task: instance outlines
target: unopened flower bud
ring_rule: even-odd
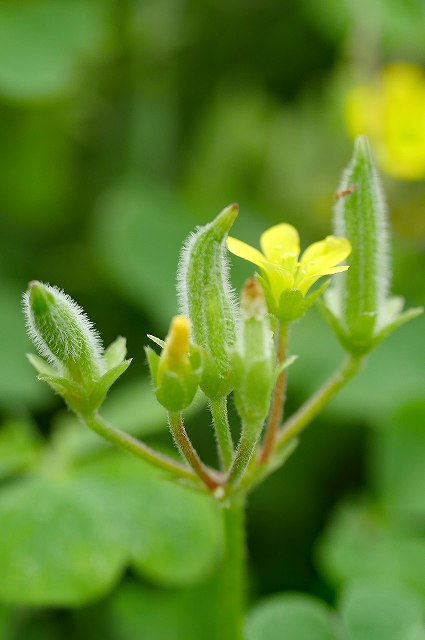
[[[153,350],[147,347],[146,352],[157,399],[169,411],[178,412],[190,406],[192,402],[198,387],[202,370],[201,363],[201,357],[199,349],[190,345],[189,339],[190,335],[190,320],[184,316],[175,316],[172,320],[162,353],[159,357]]]

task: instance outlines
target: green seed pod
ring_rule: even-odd
[[[348,351],[359,354],[367,352],[396,328],[420,313],[421,309],[413,309],[400,314],[404,302],[399,298],[389,297],[391,275],[389,238],[386,206],[367,138],[361,135],[355,140],[354,153],[350,163],[344,173],[337,195],[334,216],[334,230],[336,235],[346,237],[352,245],[352,251],[348,261],[350,269],[339,276],[339,278],[325,294],[326,305],[321,305],[324,313],[343,345]]]
[[[348,333],[354,341],[367,342],[374,333],[375,326],[379,325],[390,283],[389,246],[385,202],[367,139],[359,136],[355,143],[353,158],[344,173],[338,194],[345,194],[338,198],[335,208],[334,224],[336,233],[347,238],[352,246],[352,252],[348,260],[350,269],[340,277],[335,286],[337,292],[338,314],[342,319]]]
[[[233,354],[234,376],[234,398],[236,408],[241,418],[245,428],[253,428],[259,432],[268,413],[271,395],[276,377],[276,358],[274,344],[264,295],[261,285],[254,279],[249,279],[242,290],[241,299],[241,320],[236,345]]]
[[[71,298],[58,288],[33,280],[23,298],[23,306],[28,332],[30,337],[39,351],[53,366],[59,374],[80,384],[98,380],[104,371],[101,340],[98,334],[84,312]]]
[[[230,351],[235,342],[235,302],[228,278],[228,267],[226,253],[226,240],[228,232],[238,214],[238,208],[235,204],[226,208],[210,223],[200,228],[186,241],[181,254],[178,271],[178,293],[181,312],[191,319],[193,342],[205,350],[204,369],[201,386],[206,395],[211,399],[226,396],[231,390],[231,374]]]

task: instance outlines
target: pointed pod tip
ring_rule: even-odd
[[[368,138],[366,135],[360,135],[356,137],[354,144],[354,150],[355,154],[361,153],[359,154],[365,155],[369,157],[371,156],[371,150]]]
[[[28,287],[29,291],[29,298],[31,309],[34,314],[39,314],[44,313],[47,309],[52,300],[51,299],[52,297],[45,286],[40,281],[34,280],[29,283]]]
[[[40,281],[36,280],[33,280],[28,283],[28,289],[32,289],[37,288],[42,284]]]
[[[216,218],[212,223],[218,231],[220,235],[223,235],[229,231],[239,212],[239,207],[237,203],[233,203],[226,207],[220,212]]]

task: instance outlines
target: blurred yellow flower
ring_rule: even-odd
[[[405,63],[393,63],[383,68],[379,77],[373,82],[358,85],[350,90],[345,100],[345,118],[348,131],[353,138],[364,133],[369,137],[381,170],[394,178],[409,180],[425,179],[425,71],[416,65]]]
[[[349,266],[335,266],[351,253],[351,246],[347,239],[329,236],[323,240],[312,244],[305,250],[299,260],[300,248],[299,236],[296,229],[291,225],[283,223],[273,226],[264,232],[260,238],[261,252],[245,243],[232,237],[228,238],[227,245],[230,252],[260,267],[262,275],[266,278],[275,303],[278,308],[280,297],[283,291],[294,288],[299,289],[304,296],[309,289],[320,277],[345,271]]]

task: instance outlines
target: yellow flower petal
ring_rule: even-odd
[[[383,68],[378,76],[371,78],[369,82],[354,87],[348,92],[345,102],[345,121],[350,134],[354,137],[361,134],[367,134],[370,138],[382,170],[396,178],[416,180],[425,178],[425,74],[423,68],[409,63],[393,63]]]
[[[300,266],[296,277],[295,284],[305,295],[309,288],[323,275],[331,275],[345,270],[349,267],[336,267],[336,265],[347,257],[351,251],[351,246],[348,240],[332,236],[328,236],[325,240],[314,243],[305,250],[301,257]]]
[[[311,244],[303,253],[300,261],[303,268],[318,273],[329,267],[333,267],[346,258],[347,258],[351,251],[351,246],[349,241],[344,238],[340,238],[333,236],[328,236],[324,240]]]
[[[330,268],[323,273],[317,273],[303,277],[304,276],[298,277],[296,287],[305,295],[313,284],[321,277],[325,275],[331,275],[345,271],[349,268],[347,265]]]
[[[277,264],[282,264],[286,258],[293,258],[297,259],[300,251],[299,235],[296,229],[290,224],[283,223],[271,227],[264,232],[260,238],[260,245],[262,250],[268,261]]]
[[[227,246],[229,251],[235,255],[244,259],[250,262],[259,266],[263,266],[266,261],[263,255],[259,251],[247,244],[237,239],[232,237],[228,237],[227,242]]]

